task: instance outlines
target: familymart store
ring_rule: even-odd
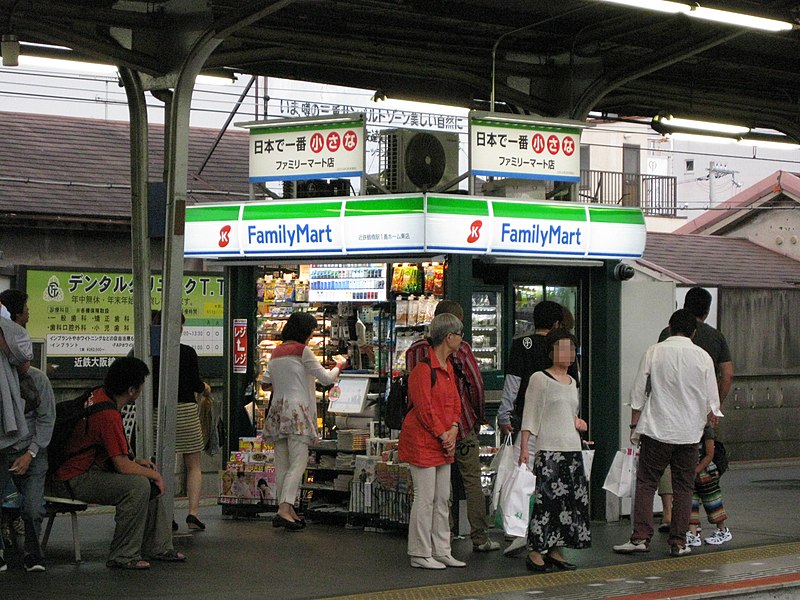
[[[555,300],[570,309],[580,347],[582,414],[590,424],[590,437],[597,442],[596,473],[604,472],[617,449],[619,414],[620,283],[615,268],[621,259],[641,257],[647,233],[640,209],[560,202],[543,202],[444,194],[412,194],[209,205],[187,207],[185,255],[220,263],[226,270],[227,291],[225,337],[231,404],[229,416],[231,444],[258,419],[258,380],[287,316],[297,309],[312,312],[319,318],[319,337],[311,342],[320,360],[327,361],[334,354],[348,354],[363,376],[371,378],[369,401],[351,411],[354,417],[374,418],[380,411],[385,382],[404,364],[403,351],[423,333],[437,301],[445,298],[458,301],[464,309],[464,331],[481,366],[487,393],[487,410],[493,427],[512,338],[532,331],[532,306],[543,300]],[[604,513],[604,494],[593,494],[593,513],[600,519]],[[331,416],[322,426],[326,433],[336,424]],[[592,484],[599,490],[603,477],[595,477]],[[334,414],[336,400],[324,405]],[[238,404],[250,407],[246,417]],[[481,444],[495,445],[483,436]]]

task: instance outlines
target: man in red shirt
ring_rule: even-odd
[[[88,427],[83,420],[77,424],[68,445],[67,454],[76,453],[56,471],[54,478],[57,490],[64,490],[74,498],[89,503],[116,506],[116,526],[106,566],[110,568],[135,569],[148,569],[150,565],[143,555],[155,560],[172,561],[183,561],[187,558],[173,548],[170,522],[161,499],[164,492],[164,481],[151,461],[144,459],[131,459],[120,411],[126,404],[133,403],[139,395],[149,370],[144,362],[134,357],[122,357],[113,362],[106,375],[103,386],[93,390],[86,403],[86,407],[102,402],[112,402],[116,408],[95,412],[88,417]]]
[[[489,525],[486,509],[486,502],[481,482],[480,446],[478,436],[481,424],[486,422],[485,415],[484,387],[480,369],[469,344],[462,340],[458,351],[451,359],[457,373],[457,382],[461,403],[461,411],[459,423],[455,456],[455,462],[462,480],[467,502],[467,514],[471,530],[470,535],[474,551],[485,552],[499,549],[499,543],[489,539],[487,532]],[[406,372],[410,373],[420,360],[427,355],[431,347],[428,339],[422,339],[413,343],[406,352]],[[457,302],[450,300],[443,300],[438,303],[434,314],[452,314],[462,321],[464,315],[462,307]]]

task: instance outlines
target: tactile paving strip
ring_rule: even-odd
[[[538,596],[563,600],[577,599],[584,600],[615,597],[622,598],[643,598],[642,594],[692,586],[752,581],[756,587],[760,578],[765,581],[786,573],[796,574],[800,563],[800,542],[745,548],[657,560],[640,560],[627,564],[564,572],[393,590],[332,598],[329,600],[425,600],[468,599],[486,596],[497,598],[534,598]],[[777,558],[787,558],[785,562],[766,562]],[[737,568],[719,569],[726,565],[737,565]]]

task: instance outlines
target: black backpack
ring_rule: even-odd
[[[385,414],[384,415],[384,423],[388,429],[400,430],[404,419],[411,407],[408,400],[408,382],[409,374],[405,374],[392,380],[389,393],[387,397]],[[430,367],[431,375],[431,388],[436,384],[436,372],[431,366],[429,358],[424,357],[419,361],[426,364]]]
[[[116,403],[109,401],[100,402],[89,407],[85,407],[86,402],[94,391],[100,388],[94,388],[83,393],[79,397],[56,404],[56,414],[52,437],[47,448],[48,460],[48,476],[52,478],[53,474],[69,459],[85,452],[96,446],[96,444],[92,444],[70,453],[67,452],[68,445],[77,425],[83,420],[85,424],[85,433],[88,433],[89,421],[90,416],[104,410],[116,409]]]
[[[714,443],[715,443],[713,461],[717,468],[718,475],[721,475],[728,470],[729,464],[727,452],[723,443],[719,440],[715,438]]]

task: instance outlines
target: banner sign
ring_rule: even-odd
[[[275,181],[345,177],[360,177],[364,172],[366,140],[365,117],[361,112],[340,117],[314,118],[265,122],[243,123],[237,125],[249,129],[249,179],[250,183]]]
[[[580,181],[580,136],[584,123],[567,121],[544,121],[540,119],[509,115],[496,116],[490,113],[470,113],[470,167],[472,175],[574,182]]]
[[[185,256],[209,258],[294,256],[298,255],[321,256],[404,254],[412,252],[438,253],[442,252],[457,253],[560,258],[639,258],[644,251],[646,236],[644,217],[640,209],[566,202],[544,202],[439,194],[424,194],[310,200],[287,202],[263,202],[238,205],[199,205],[186,208]]]
[[[107,368],[117,357],[126,355],[134,346],[133,279],[131,272],[116,271],[46,270],[28,269],[26,273],[26,288],[31,318],[27,326],[32,339],[44,339],[48,364],[56,365],[56,377],[102,378]],[[223,354],[223,314],[224,280],[222,273],[184,274],[184,293],[182,308],[186,321],[181,341],[195,349],[201,359],[212,358],[221,361]],[[161,275],[152,275],[151,280],[151,309],[161,309]]]
[[[248,324],[247,319],[233,319],[233,333],[232,337],[233,345],[233,373],[246,373],[247,370],[248,358],[247,354],[248,350]]]

